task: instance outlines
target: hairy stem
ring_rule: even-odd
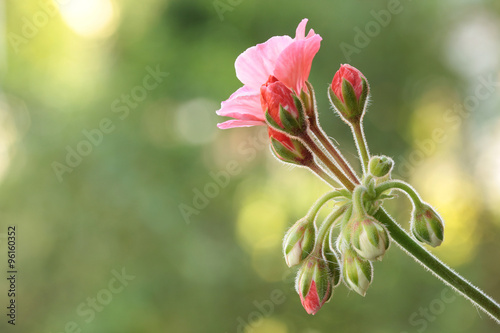
[[[316,143],[309,135],[305,135],[301,137],[301,138],[308,147],[317,158],[336,176],[339,181],[344,187],[350,191],[354,189],[355,185],[351,180],[347,178],[345,174],[336,166],[334,162],[329,159],[329,158]]]
[[[376,194],[377,196],[384,192],[385,191],[391,189],[396,189],[400,190],[404,192],[409,196],[416,206],[422,205],[422,200],[418,194],[412,186],[405,182],[400,180],[391,180],[383,183],[376,187]]]
[[[327,183],[334,188],[335,188],[339,185],[337,181],[321,168],[318,164],[314,163],[313,163],[307,167]]]
[[[309,220],[310,220],[314,219],[323,205],[330,200],[331,200],[337,197],[344,196],[347,194],[342,191],[346,191],[344,190],[334,190],[334,191],[326,193],[315,202],[308,212],[306,216]]]
[[[370,157],[369,151],[367,146],[361,120],[351,123],[351,128],[353,133],[360,158],[362,163],[363,171],[365,173],[367,172],[368,164]]]
[[[453,288],[457,292],[475,304],[498,323],[500,323],[500,305],[482,291],[473,285],[434,256],[413,239],[386,213],[384,209],[379,209],[379,211],[374,215],[376,219],[383,223],[387,228],[392,238],[396,243],[419,263],[430,271],[445,283]]]
[[[354,184],[359,184],[359,180],[349,163],[348,163],[344,157],[333,144],[329,138],[326,135],[318,123],[316,121],[311,123],[310,128],[311,130],[328,152],[334,159],[340,167],[349,178]]]
[[[327,234],[329,229],[332,225],[339,217],[343,215],[347,208],[346,205],[344,205],[336,210],[332,211],[325,219],[321,225],[318,232],[316,242],[315,248],[312,252],[312,253],[316,253],[315,252],[319,254],[319,250],[321,249],[323,243],[323,239]]]

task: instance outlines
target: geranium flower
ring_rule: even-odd
[[[235,119],[218,124],[218,128],[225,129],[235,127],[246,127],[266,124],[263,110],[261,106],[260,89],[262,85],[266,83],[270,75],[274,76],[281,82],[298,94],[302,90],[309,75],[313,59],[319,49],[322,38],[311,29],[307,35],[305,34],[307,19],[303,19],[297,26],[295,39],[288,36],[276,36],[271,38],[264,43],[251,47],[244,52],[236,59],[235,66],[237,77],[244,85],[232,94],[229,99],[221,103],[221,108],[217,111],[218,115],[230,117]]]

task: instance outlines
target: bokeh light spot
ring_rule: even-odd
[[[176,112],[176,127],[180,138],[192,144],[204,144],[212,141],[217,130],[215,118],[215,110],[217,109],[217,105],[215,102],[204,99],[195,99],[179,106]]]
[[[287,219],[286,215],[281,207],[273,203],[272,200],[258,200],[247,204],[240,211],[237,222],[237,230],[238,236],[245,248],[251,251],[257,248],[274,250],[273,247],[280,246]]]
[[[417,170],[412,181],[424,200],[435,207],[445,222],[445,239],[441,246],[432,251],[454,267],[468,262],[474,257],[474,252],[478,238],[475,233],[479,212],[481,208],[476,187],[458,167],[458,164],[445,157],[437,157],[429,160]]]
[[[117,15],[116,10],[110,0],[74,0],[70,1],[67,1],[59,5],[59,8],[64,21],[73,31],[79,35],[86,37],[97,38],[107,37],[113,33],[116,28],[117,22]]]
[[[269,318],[262,319],[263,320],[248,324],[243,332],[262,333],[287,333],[288,331],[286,324],[281,321]]]

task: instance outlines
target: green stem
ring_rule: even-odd
[[[319,254],[319,250],[321,249],[323,243],[323,239],[327,234],[329,229],[336,220],[345,212],[347,207],[344,205],[336,210],[332,211],[325,219],[321,225],[320,227],[317,235],[315,249],[311,252]]]
[[[325,166],[336,176],[339,181],[344,187],[350,191],[352,191],[355,186],[351,180],[347,178],[345,174],[334,164],[310,136],[306,134],[301,138],[308,147]]]
[[[341,190],[334,190],[336,191],[329,192],[325,194],[316,201],[313,205],[308,212],[306,216],[306,219],[311,220],[313,220],[318,213],[322,206],[327,202],[337,197],[343,196],[347,195]]]
[[[353,208],[353,213],[355,214],[360,214],[354,216],[364,215],[365,213],[364,205],[363,204],[362,197],[366,189],[364,186],[359,186],[355,188],[355,189],[352,196]]]
[[[316,120],[309,125],[311,130],[328,152],[331,155],[341,168],[354,184],[359,184],[359,180],[349,163],[348,163],[344,157],[332,143],[328,138]]]
[[[365,138],[361,120],[351,123],[351,127],[353,134],[355,138],[356,144],[363,168],[363,174],[367,173],[368,169],[368,164],[370,156]]]
[[[418,262],[433,273],[437,277],[450,286],[457,292],[475,304],[498,323],[500,323],[500,305],[487,295],[435,257],[414,240],[386,213],[384,209],[379,209],[379,211],[374,215],[376,219],[383,223],[387,228],[393,240],[404,250]]]
[[[376,189],[376,194],[377,196],[386,191],[390,189],[398,189],[404,192],[409,196],[416,206],[422,205],[422,200],[418,194],[412,186],[407,183],[400,180],[391,180],[380,184]]]

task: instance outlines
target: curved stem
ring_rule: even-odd
[[[306,217],[310,220],[314,219],[318,212],[325,203],[332,199],[337,198],[335,197],[345,196],[345,193],[342,192],[342,190],[334,190],[336,191],[329,192],[325,194],[316,201],[310,209],[307,214]]]
[[[387,214],[382,207],[374,216],[382,223],[386,226],[392,238],[396,243],[419,263],[433,273],[437,277],[450,286],[460,294],[475,304],[498,323],[500,323],[500,305],[487,295],[435,257],[414,240]]]
[[[422,200],[419,195],[412,186],[407,183],[400,180],[391,180],[383,183],[376,187],[376,194],[377,196],[386,191],[390,189],[396,189],[400,190],[404,192],[409,196],[416,206],[422,205]]]
[[[354,189],[354,185],[351,180],[347,178],[345,174],[335,165],[314,141],[309,135],[305,135],[301,138],[308,147],[326,166],[335,175],[345,188],[351,191]]]
[[[361,120],[351,123],[351,129],[352,129],[358,151],[362,164],[364,173],[367,173],[368,164],[370,156],[367,144],[365,138]]]
[[[328,138],[318,123],[315,121],[310,124],[311,130],[328,152],[335,160],[341,168],[354,184],[359,184],[359,180],[355,173],[350,165],[343,156]]]
[[[347,207],[345,205],[333,211],[327,216],[323,222],[320,227],[317,235],[315,248],[312,253],[317,252],[321,249],[323,243],[323,239],[327,234],[329,229],[336,220],[345,212]]]

